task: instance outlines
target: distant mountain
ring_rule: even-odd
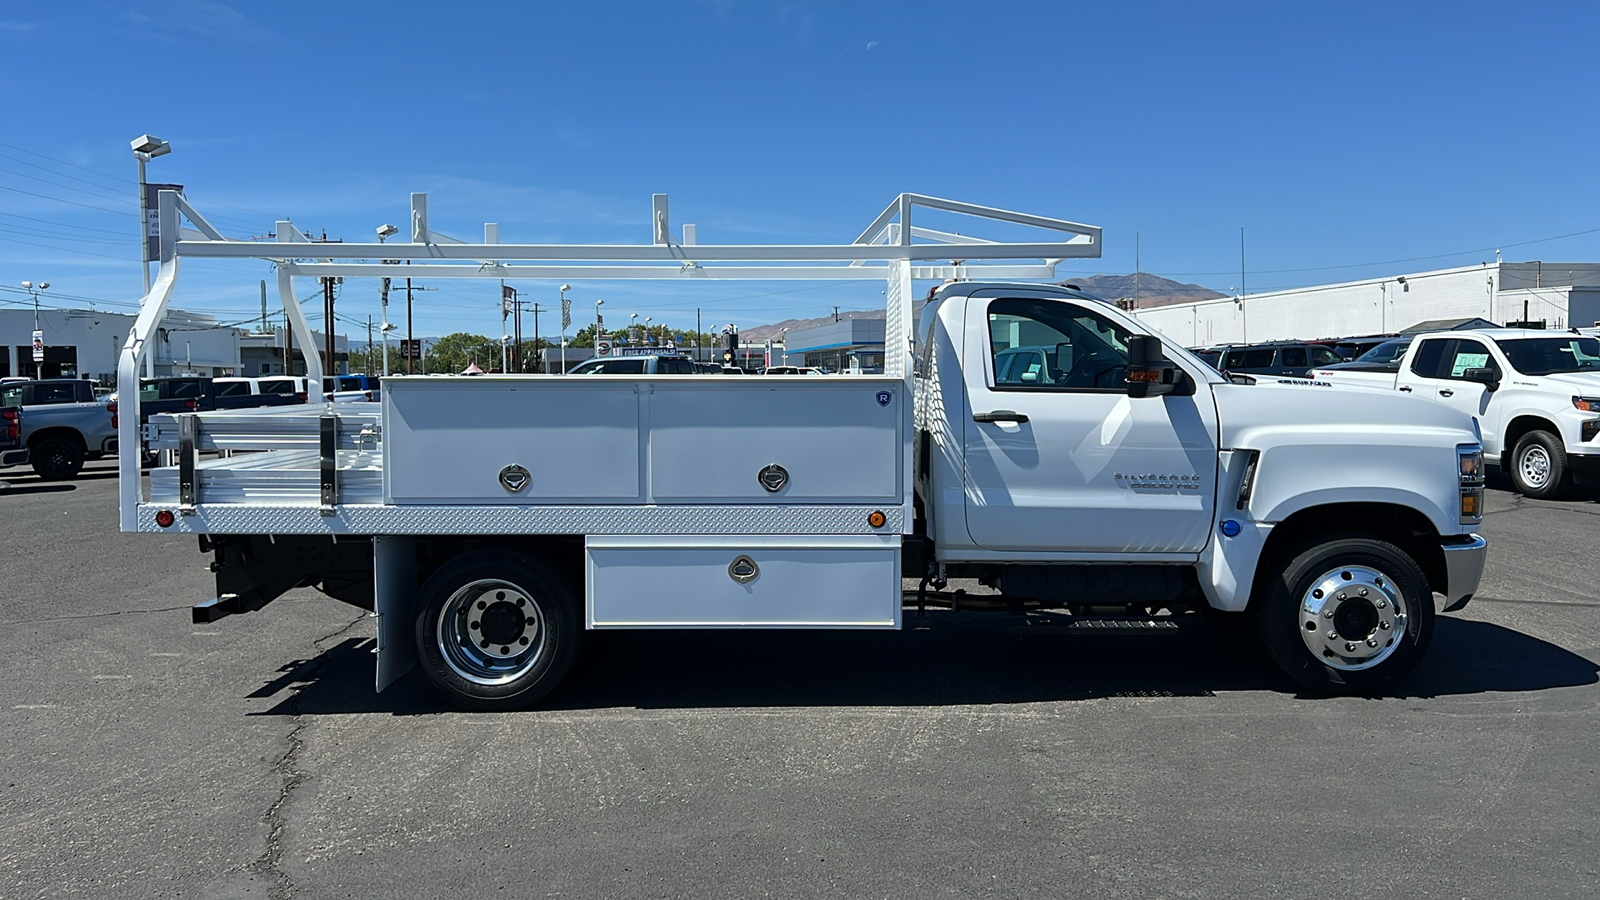
[[[831,315],[805,319],[789,319],[774,323],[747,327],[740,330],[740,343],[747,344],[769,340],[781,341],[783,330],[796,331],[822,325],[833,321],[835,316]],[[875,310],[840,310],[838,319],[885,319],[885,310],[880,308]]]
[[[1134,275],[1100,275],[1071,277],[1056,283],[1074,285],[1087,293],[1108,300],[1137,298],[1137,308],[1146,308],[1225,297],[1226,295],[1195,284],[1183,283],[1147,273],[1138,273],[1136,287]],[[740,333],[742,343],[760,342],[769,339],[780,340],[784,329],[796,331],[833,321],[832,315],[813,318],[786,320],[774,323],[743,328]],[[880,308],[873,310],[841,310],[838,318],[883,319],[886,311]]]
[[[1068,278],[1057,284],[1072,284],[1091,294],[1109,300],[1135,298],[1137,308],[1146,308],[1225,297],[1226,295],[1196,284],[1182,283],[1148,273],[1138,273],[1137,280],[1135,275],[1097,275]]]

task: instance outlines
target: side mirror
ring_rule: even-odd
[[[1467,381],[1484,385],[1488,391],[1493,392],[1500,386],[1500,379],[1495,369],[1484,367],[1482,368],[1468,368],[1463,371],[1463,377]]]
[[[1129,361],[1127,379],[1127,394],[1133,398],[1171,394],[1181,383],[1184,374],[1177,366],[1165,357],[1159,337],[1147,335],[1134,335],[1129,340]]]

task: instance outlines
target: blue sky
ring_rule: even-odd
[[[48,279],[65,305],[134,303],[139,295],[132,137],[148,131],[171,141],[175,152],[150,164],[150,180],[183,182],[192,201],[234,237],[268,233],[280,215],[328,236],[367,241],[381,222],[405,223],[410,190],[430,191],[433,227],[469,239],[496,220],[503,241],[647,242],[650,193],[670,193],[673,223],[696,222],[701,243],[848,242],[899,191],[913,191],[1071,219],[1105,228],[1105,257],[1063,264],[1063,275],[1132,272],[1138,231],[1144,270],[1226,291],[1239,284],[1239,228],[1246,228],[1249,291],[1344,280],[1494,259],[1600,260],[1595,73],[1588,46],[1600,16],[1593,4],[1359,3],[1322,4],[745,2],[535,3],[237,3],[149,0],[0,5],[4,71],[0,110],[0,290]],[[702,305],[708,320],[754,323],[878,305],[878,285],[713,284],[689,295],[670,283],[577,284],[578,322],[596,295],[607,298],[608,323],[633,310],[683,328]],[[176,303],[233,319],[251,315],[264,262],[187,262]],[[495,285],[455,282],[419,297],[419,333],[497,330]],[[359,318],[378,311],[375,285],[348,283],[339,310]],[[553,286],[527,283],[523,296],[553,302]]]

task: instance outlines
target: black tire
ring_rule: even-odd
[[[543,697],[561,681],[575,660],[581,635],[574,597],[568,582],[534,559],[511,551],[483,550],[465,553],[445,563],[424,582],[414,602],[414,631],[420,668],[440,696],[465,709],[490,711],[526,708]],[[478,646],[478,636],[492,637]]]
[[[1426,651],[1434,631],[1434,601],[1426,577],[1416,562],[1396,545],[1369,537],[1339,536],[1300,546],[1277,559],[1278,569],[1266,583],[1257,619],[1269,655],[1285,673],[1313,692],[1324,694],[1368,694],[1378,692],[1411,672]]]
[[[33,469],[40,478],[47,481],[69,480],[75,477],[82,469],[85,459],[84,447],[67,437],[47,437],[34,443],[30,448],[30,461]]]
[[[1535,499],[1556,499],[1566,492],[1569,480],[1569,469],[1563,444],[1558,436],[1541,429],[1524,434],[1513,451],[1509,474],[1518,492]]]

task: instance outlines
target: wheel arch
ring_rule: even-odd
[[[1538,415],[1523,414],[1515,417],[1508,424],[1501,443],[1500,459],[1498,464],[1502,471],[1509,471],[1512,464],[1512,456],[1518,443],[1527,434],[1533,431],[1543,430],[1554,434],[1558,441],[1562,439],[1560,429],[1553,421]]]
[[[1252,588],[1250,606],[1255,607],[1271,579],[1289,554],[1294,553],[1314,537],[1332,534],[1369,537],[1393,543],[1414,560],[1427,578],[1430,590],[1445,594],[1448,580],[1447,566],[1438,531],[1428,517],[1419,510],[1399,504],[1375,502],[1346,502],[1313,506],[1295,512],[1273,528],[1263,547]]]
[[[65,438],[87,452],[88,448],[82,433],[76,429],[66,426],[53,426],[34,431],[28,438],[27,445],[31,448],[45,440],[59,438]]]

